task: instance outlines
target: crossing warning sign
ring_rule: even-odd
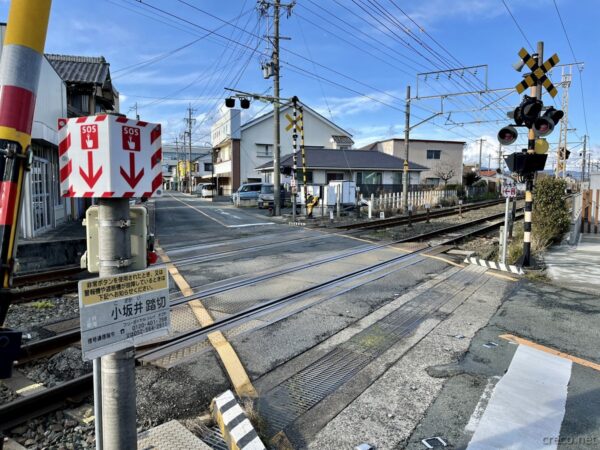
[[[525,64],[531,69],[531,73],[525,76],[524,80],[516,85],[516,91],[520,94],[529,87],[536,86],[539,82],[545,87],[549,94],[553,97],[557,96],[557,91],[555,87],[547,76],[546,73],[551,69],[559,62],[559,58],[556,53],[550,57],[547,61],[543,63],[541,67],[537,64],[536,60],[529,54],[525,48],[523,48],[519,51],[519,55]]]

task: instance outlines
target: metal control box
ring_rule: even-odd
[[[129,225],[131,234],[131,262],[128,266],[130,270],[141,270],[147,268],[148,222],[148,218],[147,209],[142,206],[132,206],[130,209],[130,221]],[[98,206],[92,206],[87,209],[85,222],[86,230],[86,238],[87,250],[82,259],[81,267],[86,268],[91,273],[99,273],[99,245],[98,238],[99,234],[98,225]]]

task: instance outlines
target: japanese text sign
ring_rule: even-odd
[[[115,198],[148,197],[161,194],[162,172],[161,126],[120,116],[102,114],[95,116],[59,119],[58,123],[59,137],[59,154],[60,170],[59,175],[62,195],[66,197],[111,197]]]
[[[170,317],[168,275],[166,268],[162,266],[140,271],[130,272],[112,276],[79,281],[79,297],[82,351],[84,359],[92,359],[152,340],[168,334],[170,325]]]

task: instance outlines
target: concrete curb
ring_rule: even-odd
[[[467,263],[484,267],[520,275],[524,275],[524,271],[520,267],[513,265],[508,265],[491,261],[484,260],[474,257],[465,258],[464,263]]]
[[[213,417],[217,423],[227,444],[231,450],[267,450],[244,412],[237,402],[231,390],[227,391],[214,398],[211,404],[211,409]]]

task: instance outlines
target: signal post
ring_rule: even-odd
[[[553,67],[558,63],[559,59],[556,54],[543,63],[543,42],[537,42],[537,54],[530,55],[524,48],[518,53],[522,61],[515,66],[519,72],[525,64],[531,70],[515,88],[520,95],[527,87],[531,87],[531,96],[524,95],[521,103],[514,111],[509,113],[509,117],[514,119],[514,124],[502,128],[497,135],[501,145],[510,145],[517,141],[518,134],[516,127],[528,127],[528,146],[521,152],[516,152],[505,157],[507,165],[511,171],[516,174],[519,181],[524,182],[526,187],[525,198],[523,253],[521,264],[525,268],[532,265],[531,252],[531,242],[534,180],[536,172],[544,169],[547,158],[548,144],[545,137],[551,133],[563,116],[563,112],[552,107],[544,108],[542,100],[542,85],[553,98],[558,92],[546,74]]]

